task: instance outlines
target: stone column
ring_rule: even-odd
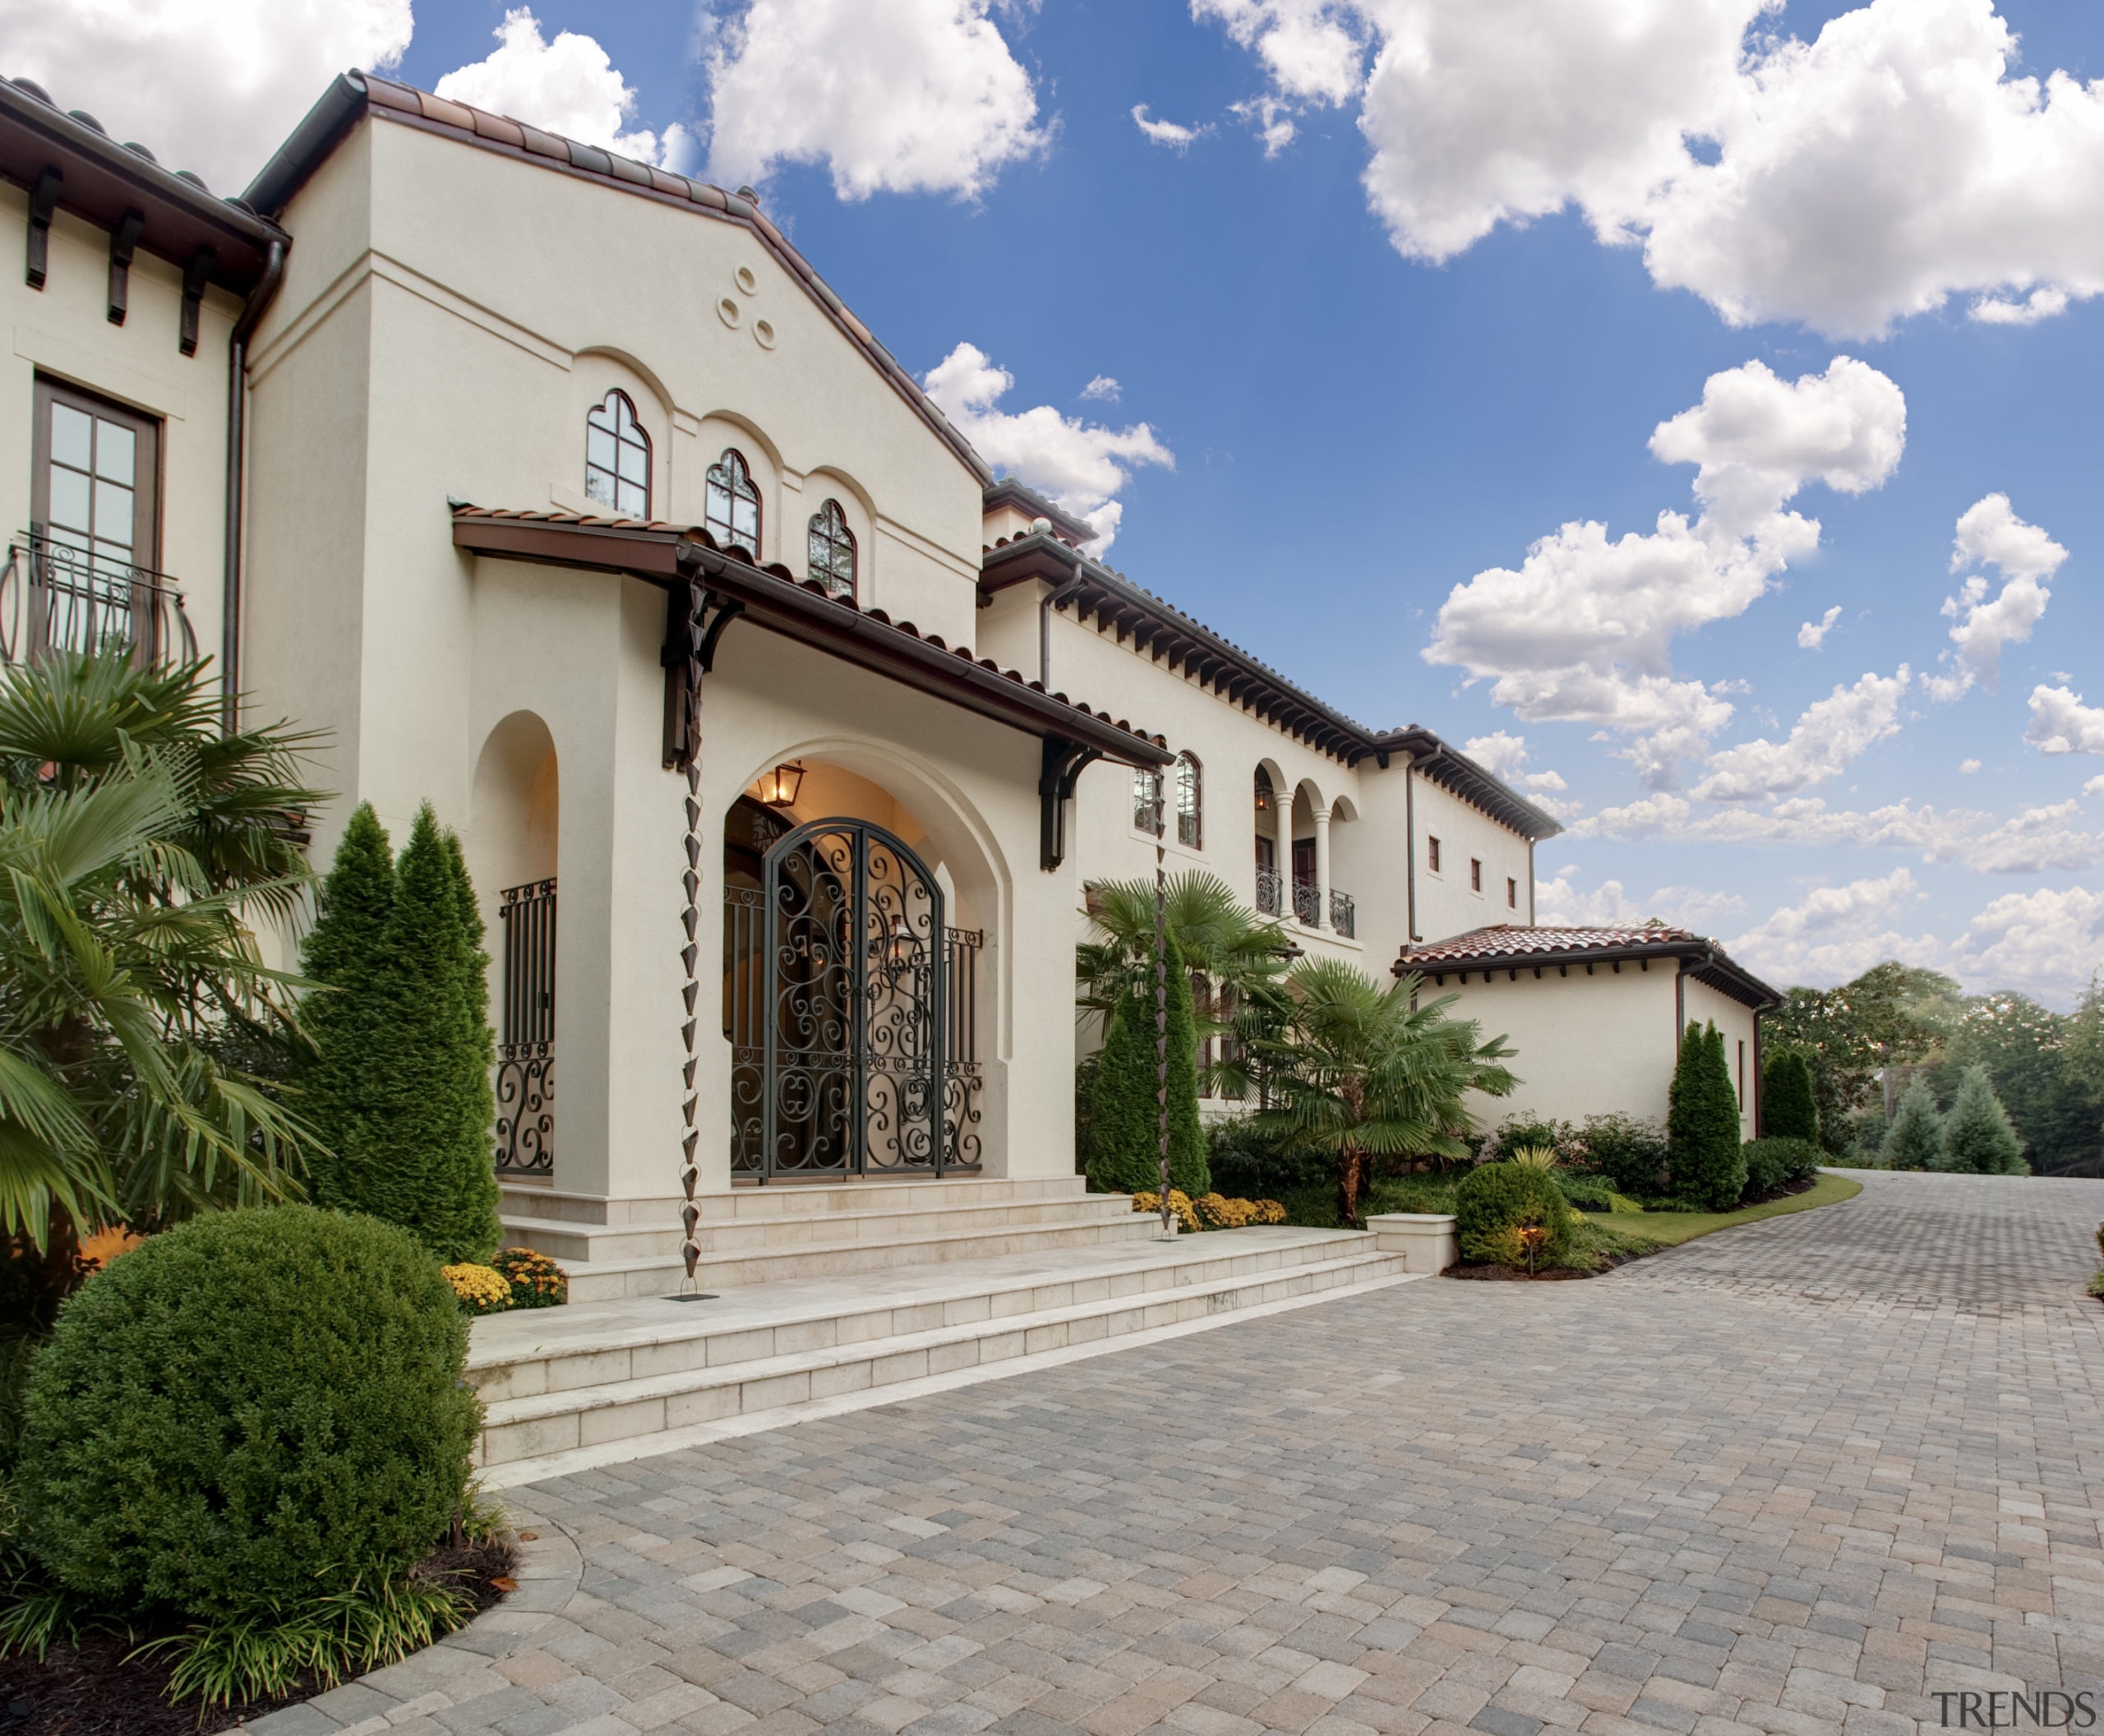
[[[1293,810],[1296,795],[1291,788],[1275,791],[1275,867],[1280,880],[1279,916],[1280,921],[1290,921],[1294,916],[1293,893]]]
[[[1313,810],[1315,833],[1316,927],[1327,930],[1331,927],[1329,899],[1331,879],[1330,860],[1330,809],[1322,804]]]

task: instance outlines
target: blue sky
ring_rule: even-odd
[[[536,0],[531,36],[487,0],[361,1],[325,10],[326,41],[275,47],[285,83],[398,51],[397,75],[538,122],[725,179],[755,178],[771,214],[908,367],[927,377],[994,459],[1087,510],[1114,500],[1112,563],[1368,723],[1423,723],[1538,784],[1571,829],[1543,849],[1543,918],[1687,920],[1781,981],[1835,981],[1890,953],[2068,1005],[2104,955],[2104,613],[2096,409],[2103,395],[2104,213],[2104,30],[2072,0],[1913,0],[1871,7],[1682,0],[1663,25],[1634,0],[745,0],[717,7]],[[1570,541],[1557,572],[1528,563],[1530,547],[1571,523],[1646,536],[1663,510],[1698,518],[1697,459],[1713,496],[1685,583],[1655,580],[1622,619],[1611,552]],[[1884,113],[1866,93],[1971,67],[1970,94]],[[1973,570],[1985,579],[1968,666],[1943,606]],[[60,97],[99,75],[58,43],[47,75]],[[1960,515],[1975,513],[1970,545],[2017,563],[1951,568]],[[1719,376],[1714,409],[1653,455],[1653,430],[1702,403]],[[253,141],[229,134],[196,143],[236,165]],[[1414,84],[1395,44],[1416,40],[1429,69]],[[1133,111],[1196,135],[1151,140]],[[1626,627],[1644,656],[1602,650]],[[2010,81],[2067,77],[2027,99]],[[1839,610],[1816,649],[1799,635]]]

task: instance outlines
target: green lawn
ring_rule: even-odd
[[[1585,1214],[1588,1221],[1632,1236],[1667,1244],[1677,1244],[1728,1227],[1839,1203],[1862,1192],[1862,1184],[1836,1175],[1821,1173],[1807,1192],[1726,1213],[1643,1212],[1640,1213]]]

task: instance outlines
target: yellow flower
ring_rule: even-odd
[[[471,1313],[480,1315],[504,1310],[511,1304],[511,1287],[504,1277],[490,1267],[468,1263],[443,1266],[441,1272],[464,1306]]]

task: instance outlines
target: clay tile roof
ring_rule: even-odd
[[[1717,942],[1685,928],[1657,926],[1569,927],[1489,925],[1439,940],[1403,946],[1391,970],[1397,977],[1422,972],[1439,978],[1444,972],[1533,967],[1538,976],[1546,966],[1637,959],[1677,959],[1686,973],[1756,1009],[1781,1001],[1778,991],[1734,963]]]
[[[750,230],[976,478],[983,488],[994,481],[991,469],[930,399],[918,382],[871,334],[754,202],[733,193],[367,72],[353,72],[339,76],[252,182],[244,196],[246,203],[274,219],[356,123],[367,114],[383,115],[565,172],[579,174],[629,193],[686,206],[715,220],[736,221]]]

